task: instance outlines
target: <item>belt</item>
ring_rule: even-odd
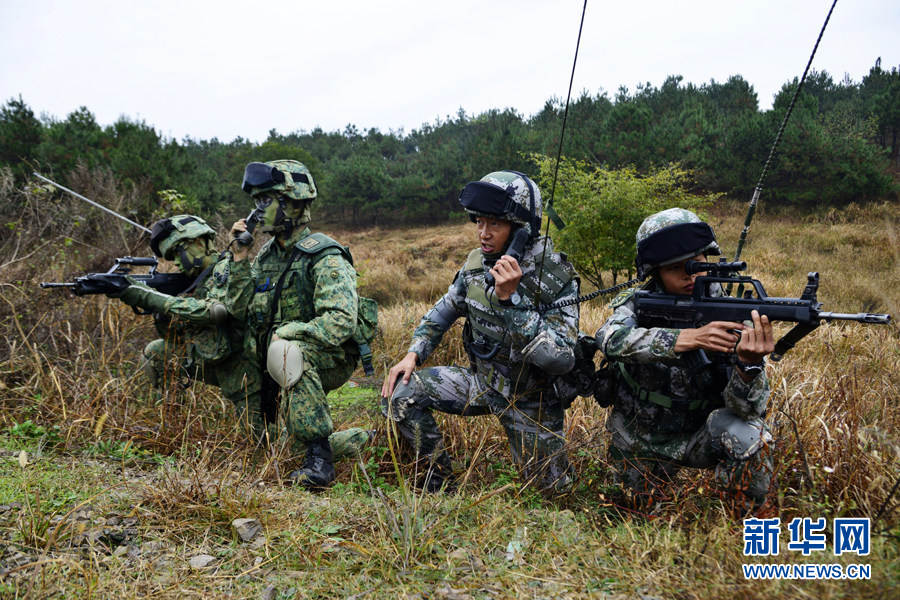
[[[681,410],[695,410],[700,408],[705,404],[705,400],[697,398],[693,399],[689,398],[674,398],[642,387],[628,372],[622,362],[616,362],[619,372],[623,380],[637,397],[643,401],[647,401],[665,408],[673,408]]]

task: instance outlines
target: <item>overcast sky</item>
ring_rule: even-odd
[[[196,2],[191,0],[146,2],[92,0],[0,0],[0,100],[21,96],[36,113],[62,118],[84,104],[106,126],[122,115],[142,119],[168,137],[231,140],[238,136],[261,142],[272,127],[283,133],[319,126],[330,132],[352,122],[362,129],[409,130],[464,109],[469,113],[512,106],[526,116],[538,112],[550,96],[565,98],[583,0],[328,1]],[[755,87],[762,108],[768,108],[781,85],[802,72],[832,0],[589,1],[573,91],[606,92],[612,97],[622,84],[632,89],[642,81],[659,86],[667,75],[678,74],[696,85],[739,73]],[[880,55],[883,67],[900,64],[900,0],[839,0],[812,66],[840,80],[846,73],[859,82]]]

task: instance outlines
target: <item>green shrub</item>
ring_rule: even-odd
[[[553,232],[552,237],[558,250],[566,252],[582,276],[597,287],[604,287],[604,273],[610,273],[614,284],[620,275],[629,275],[633,272],[636,249],[635,234],[643,219],[653,213],[672,207],[679,207],[697,211],[709,205],[718,198],[719,194],[700,196],[687,191],[692,179],[692,173],[675,165],[653,170],[642,176],[633,167],[613,170],[592,167],[583,162],[563,159],[559,169],[554,207],[567,225],[564,229]],[[548,203],[552,185],[554,160],[543,155],[532,155],[539,169],[538,181]]]

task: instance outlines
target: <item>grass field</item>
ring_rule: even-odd
[[[374,381],[360,377],[329,396],[336,427],[362,426],[378,432],[360,458],[339,463],[337,484],[319,495],[283,486],[278,481],[297,461],[280,449],[255,449],[235,430],[231,410],[211,388],[198,384],[159,395],[148,388],[136,366],[140,348],[154,335],[150,320],[105,297],[75,298],[40,290],[36,282],[64,278],[83,270],[104,270],[115,253],[145,254],[136,236],[105,219],[65,226],[50,221],[63,212],[39,212],[23,197],[23,219],[10,225],[0,247],[0,320],[6,342],[0,348],[0,597],[197,598],[578,598],[891,598],[900,591],[900,491],[891,495],[900,475],[900,350],[898,326],[824,325],[768,371],[773,390],[768,418],[777,436],[775,489],[759,516],[828,518],[828,550],[807,556],[786,549],[786,525],[779,557],[744,558],[741,521],[719,497],[710,473],[684,472],[651,515],[626,509],[606,466],[605,409],[579,398],[567,415],[568,452],[580,478],[571,496],[549,500],[517,481],[502,430],[493,418],[439,418],[463,484],[453,495],[422,495],[405,484],[413,474],[396,457],[379,411]],[[888,203],[805,216],[784,212],[758,214],[744,257],[772,296],[798,296],[811,270],[821,272],[820,299],[828,310],[900,313],[898,203]],[[381,331],[375,348],[378,377],[403,354],[417,320],[446,288],[475,239],[468,222],[441,227],[331,232],[354,251],[363,294],[379,299]],[[867,581],[749,581],[741,574],[742,563],[864,563],[872,567]],[[830,522],[835,517],[871,517],[871,554],[864,556],[831,554]],[[733,252],[743,216],[743,204],[723,202],[708,215],[727,253]],[[456,324],[429,364],[466,363]],[[601,301],[583,305],[581,329],[592,334],[610,313]],[[231,525],[238,518],[258,519],[262,533],[244,542]]]

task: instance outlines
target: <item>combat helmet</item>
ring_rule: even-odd
[[[263,163],[259,162],[251,162],[245,167],[242,189],[253,197],[257,205],[252,217],[261,224],[261,230],[269,233],[290,235],[297,226],[311,221],[310,204],[318,196],[313,178],[306,166],[295,160],[283,159]]]
[[[531,237],[536,237],[540,229],[542,210],[542,202],[539,188],[529,177],[517,171],[505,170],[488,173],[478,181],[468,183],[460,193],[459,200],[473,222],[480,216],[504,219],[530,228]]]
[[[265,162],[251,162],[246,166],[242,183],[242,190],[253,197],[264,192],[276,191],[294,200],[314,200],[317,196],[317,191],[312,175],[306,166],[295,160],[283,159]]]
[[[181,242],[203,237],[212,241],[215,237],[215,232],[202,218],[191,215],[177,215],[158,220],[151,227],[151,233],[150,246],[155,255],[166,260],[173,260],[175,247]]]
[[[658,267],[675,263],[702,254],[720,255],[721,251],[711,227],[691,211],[680,208],[670,208],[647,217],[639,227],[636,236],[637,248],[636,265],[638,278],[644,279]]]

